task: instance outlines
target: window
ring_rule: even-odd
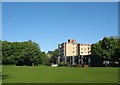
[[[88,52],[89,55],[91,52]]]
[[[90,50],[89,46],[88,49],[89,50]]]
[[[83,53],[82,51],[81,53]]]
[[[74,51],[73,52],[74,54]]]
[[[83,48],[80,49],[83,50]]]
[[[83,49],[86,50],[86,49],[87,48]]]

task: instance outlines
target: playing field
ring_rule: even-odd
[[[78,67],[74,68],[76,67],[55,67],[39,66],[32,67],[22,66],[3,66],[3,75],[5,75],[5,79],[3,79],[3,83],[117,83],[118,81],[118,68],[106,67],[91,67],[87,68],[86,66],[86,68]]]

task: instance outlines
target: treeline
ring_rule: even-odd
[[[109,63],[108,64],[111,65],[111,66],[117,64],[115,65],[120,66],[120,62],[119,64],[120,60],[120,38],[116,37],[104,37],[103,39],[98,42],[94,44],[93,43],[91,47],[92,55],[90,56],[94,57],[98,58],[95,60],[101,63],[102,63],[106,64],[108,63],[103,61],[109,61]],[[96,58],[92,58],[94,59]]]
[[[2,43],[2,64],[5,65],[10,64],[14,64],[20,66],[25,65],[29,66],[42,64],[43,65],[49,65],[55,63],[57,63],[57,58],[59,55],[59,51],[60,50],[56,49],[55,50],[51,52],[46,54],[46,53],[41,51],[39,45],[36,43],[30,40],[29,41],[21,42],[15,42],[1,41]],[[92,56],[91,54],[90,58],[91,56],[91,65],[96,66],[101,64],[99,63],[103,64],[104,61],[109,61],[109,65],[113,65],[118,64],[116,65],[120,66],[120,38],[114,37],[104,37],[103,39],[98,42],[94,44],[92,44],[91,49]],[[0,46],[0,51],[1,49],[1,44]],[[1,52],[0,54],[1,56]]]
[[[30,40],[29,41],[21,42],[15,42],[1,41],[2,43],[2,63],[3,65],[10,64],[14,64],[20,66],[25,65],[29,66],[41,64],[48,64],[48,58],[46,54],[44,53],[46,52],[41,52],[40,48],[38,44]]]

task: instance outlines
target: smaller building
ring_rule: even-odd
[[[53,51],[48,51],[47,55],[49,59],[50,58],[52,57],[52,55]]]

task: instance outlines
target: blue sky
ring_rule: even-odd
[[[118,34],[118,3],[116,2],[113,3],[107,2],[102,3],[98,2],[84,2],[86,3],[80,2],[62,3],[52,2],[48,3],[36,2],[37,3],[29,2],[21,2],[11,3],[7,2],[6,4],[4,1],[2,8],[2,27],[3,25],[2,34],[2,38],[3,40],[12,41],[24,41],[31,40],[37,42],[40,46],[41,50],[46,52],[50,50],[53,50],[58,47],[56,46],[60,43],[65,42],[69,39],[75,39],[80,43],[86,43],[90,44],[95,43],[102,39],[103,39],[104,36],[117,36]]]

